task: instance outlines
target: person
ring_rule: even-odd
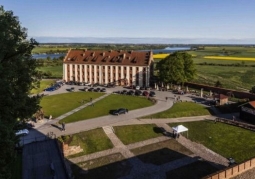
[[[62,131],[65,131],[65,123],[63,121],[62,126]]]
[[[168,98],[166,96],[165,100],[166,98],[166,102]]]
[[[235,116],[233,116],[233,121],[235,121]]]
[[[50,121],[52,119],[52,115],[50,115],[49,118]]]
[[[127,114],[128,113],[128,109],[126,109]]]

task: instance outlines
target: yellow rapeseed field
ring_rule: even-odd
[[[167,57],[167,56],[171,54],[153,54],[153,58],[156,59],[163,59]]]
[[[238,60],[241,61],[239,60],[248,61],[255,61],[255,58],[243,57],[238,57],[224,56],[204,56],[204,58],[209,59],[224,60]]]

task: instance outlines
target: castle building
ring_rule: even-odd
[[[121,50],[115,51],[111,50],[107,51],[99,51],[70,49],[66,55],[63,61],[63,79],[68,82],[69,81],[83,82],[87,83],[96,84],[113,84],[123,86],[128,86],[132,85],[141,86],[149,86],[149,82],[153,71],[153,55],[151,51],[125,51]]]

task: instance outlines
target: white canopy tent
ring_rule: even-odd
[[[177,133],[186,132],[187,130],[187,138],[188,136],[188,128],[186,128],[186,127],[182,125],[179,125],[175,127],[172,127],[173,131]]]

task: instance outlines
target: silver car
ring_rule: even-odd
[[[14,134],[17,136],[22,135],[28,135],[29,133],[30,132],[26,129],[23,129],[18,131]]]

